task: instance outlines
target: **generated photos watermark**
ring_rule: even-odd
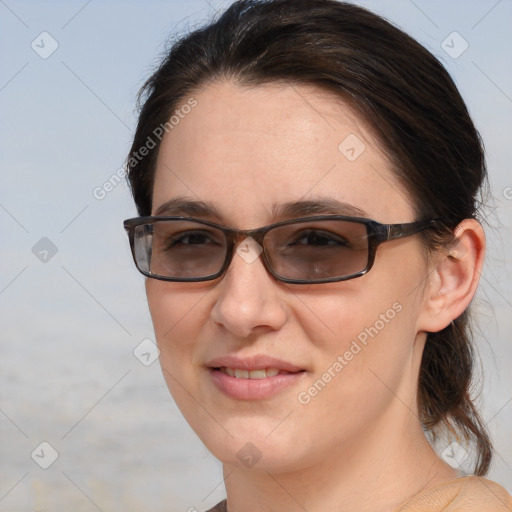
[[[349,348],[342,355],[338,355],[335,360],[325,371],[320,378],[315,381],[309,388],[298,393],[297,398],[300,404],[307,405],[367,346],[370,340],[374,338],[402,311],[403,307],[401,303],[396,302],[384,313],[380,314],[378,319],[370,326],[364,329],[353,339]]]
[[[184,104],[171,116],[167,122],[161,124],[154,129],[151,135],[148,136],[145,142],[138,150],[131,153],[127,163],[130,168],[136,167],[141,160],[150,153],[150,151],[157,146],[157,139],[159,143],[166,133],[170,133],[198,104],[197,100],[191,96],[185,104]]]
[[[101,186],[97,186],[93,188],[92,193],[94,198],[101,201],[121,183],[125,183],[125,179],[128,171],[124,168],[119,168],[106,180],[105,180]]]

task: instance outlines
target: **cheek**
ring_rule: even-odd
[[[198,358],[201,352],[198,345],[201,330],[209,320],[209,316],[205,310],[203,299],[208,295],[208,290],[191,283],[184,284],[163,282],[149,279],[146,283],[146,291],[157,343],[160,353],[159,358],[163,376],[174,400],[184,416],[189,422],[194,430],[204,422],[208,422],[208,418],[200,417],[202,409],[198,407],[198,400],[202,396],[197,371]]]
[[[150,279],[146,283],[146,292],[157,343],[160,351],[160,361],[164,375],[174,395],[174,389],[177,385],[168,377],[173,376],[181,381],[186,379],[190,372],[186,371],[194,362],[194,358],[199,333],[207,318],[201,303],[208,292],[188,283],[186,290],[181,283],[169,283]]]
[[[400,352],[410,350],[413,330],[411,309],[403,304],[403,299],[398,301],[398,295],[377,299],[365,293],[341,294],[337,297],[315,301],[310,298],[303,298],[303,302],[309,306],[296,314],[311,344],[311,348],[317,359],[316,372],[326,371],[335,365],[339,373],[351,374],[355,386],[359,386],[360,374],[372,366],[382,367],[389,365]],[[344,368],[339,367],[338,361]]]
[[[296,397],[300,404],[296,418],[301,418],[302,431],[315,433],[317,443],[324,439],[326,450],[330,444],[355,439],[364,431],[377,423],[379,419],[396,401],[397,396],[406,403],[411,403],[414,392],[414,311],[401,300],[394,300],[387,296],[383,300],[365,301],[360,297],[356,300],[346,300],[339,298],[330,302],[339,306],[320,315],[322,321],[309,317],[311,349],[315,356],[315,372]],[[407,383],[406,389],[412,394],[404,397],[403,387]],[[327,327],[319,328],[325,323],[332,331],[326,336]],[[316,309],[313,303],[309,302],[311,308]]]
[[[304,401],[310,401],[315,412],[312,416],[337,416],[342,422],[350,418],[350,423],[354,425],[356,416],[375,415],[390,401],[406,379],[413,379],[410,388],[414,394],[414,371],[417,364],[416,325],[421,303],[420,267],[414,267],[412,260],[409,269],[391,266],[382,272],[374,272],[352,282],[347,282],[333,289],[330,295],[324,293],[301,297],[301,303],[308,307],[296,308],[295,314],[311,344],[311,350],[315,357],[315,374],[310,384],[314,387],[304,390]]]
[[[208,294],[208,290],[201,289],[193,283],[174,283],[148,279],[146,283],[146,294],[154,328],[158,343],[162,343],[165,348],[168,344],[179,346],[182,339],[173,335],[177,330],[190,331],[186,338],[193,343],[193,329],[201,324],[200,320],[201,310],[200,304],[203,298]]]

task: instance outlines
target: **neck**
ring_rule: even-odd
[[[455,472],[438,457],[427,442],[416,414],[397,399],[390,411],[376,424],[359,433],[358,437],[338,446],[323,457],[319,457],[320,462],[290,472],[272,472],[256,468],[247,469],[225,464],[223,469],[228,501],[228,512],[275,512],[285,510],[292,512],[318,512],[328,510],[367,512],[390,512],[422,490],[457,476]]]

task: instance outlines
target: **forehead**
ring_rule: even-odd
[[[185,98],[184,103],[193,98],[197,105],[191,109],[184,109],[179,119],[164,137],[159,150],[153,194],[153,214],[164,203],[178,197],[214,204],[224,222],[243,228],[256,227],[276,220],[273,216],[279,204],[320,199],[328,199],[350,204],[381,222],[404,222],[413,218],[413,208],[408,193],[397,180],[383,152],[362,119],[333,94],[312,86],[292,84],[270,84],[247,87],[224,81],[211,84]]]

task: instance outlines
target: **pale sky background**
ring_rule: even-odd
[[[118,185],[100,201],[92,194],[122,166],[135,127],[135,94],[156,63],[170,35],[201,24],[230,2],[208,0],[131,2],[87,0],[48,2],[0,0],[0,153],[1,157],[0,220],[1,237],[0,296],[0,512],[44,510],[178,512],[192,507],[204,511],[224,497],[221,468],[184,421],[168,393],[157,362],[147,368],[134,357],[133,349],[153,335],[141,278],[133,266],[122,220],[137,215],[125,184]],[[490,247],[481,289],[475,303],[479,326],[478,347],[484,361],[483,415],[496,442],[497,453],[490,476],[512,492],[512,256],[512,143],[512,2],[508,0],[389,0],[356,2],[384,15],[427,46],[447,66],[460,89],[486,145],[493,200],[487,212]],[[456,30],[468,44],[467,50],[456,58],[445,53],[440,43]],[[31,46],[33,40],[40,54],[58,44],[56,51],[44,60]],[[59,454],[48,470],[38,466],[49,462],[53,453],[44,440]],[[456,39],[455,50],[462,48],[463,40]]]

